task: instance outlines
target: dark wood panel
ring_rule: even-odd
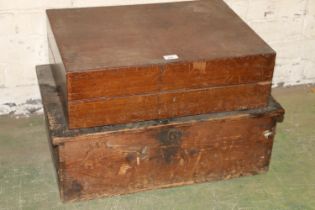
[[[160,119],[181,116],[193,115],[212,112],[228,111],[262,107],[267,105],[271,86],[271,83],[263,83],[259,84],[252,84],[228,86],[188,91],[180,91],[146,95],[141,95],[125,97],[119,97],[80,102],[76,102],[72,101],[68,103],[69,123],[69,129],[78,128],[99,126],[109,124],[117,124],[133,122],[154,119]]]
[[[173,63],[162,66],[155,65],[144,67],[135,68],[135,67],[100,70],[96,71],[75,73],[68,73],[67,77],[68,91],[68,100],[75,100],[117,96],[126,96],[138,94],[152,93],[157,93],[161,91],[168,90],[205,88],[209,87],[252,83],[272,80],[275,58],[275,54],[269,54],[265,55],[247,56],[238,58],[218,60],[181,63]]]
[[[263,108],[239,111],[217,113],[150,121],[131,123],[127,124],[68,130],[59,92],[53,79],[51,69],[47,66],[39,66],[37,71],[45,113],[50,143],[56,166],[61,197],[63,201],[70,201],[91,199],[103,196],[109,196],[130,193],[152,189],[184,185],[216,180],[220,180],[266,172],[269,165],[275,131],[276,122],[282,120],[284,111],[281,106],[271,99],[267,107]]]
[[[235,57],[231,59],[223,59],[200,61],[191,62],[182,64],[183,63],[174,63],[166,65],[162,75],[162,89],[166,90],[183,89],[188,88],[188,89],[218,86],[253,83],[259,82],[270,81],[272,80],[274,66],[275,64],[275,54],[267,54],[263,55],[256,55],[240,57]]]
[[[68,85],[68,100],[70,101],[75,100],[97,98],[101,97],[124,96],[128,96],[138,94],[157,92],[160,89],[161,71],[159,66],[147,66],[149,67],[128,68],[108,69],[103,71],[99,71],[76,73],[68,73],[67,77]]]
[[[226,179],[265,172],[268,168],[272,148],[275,125],[275,120],[269,116],[256,118],[235,118],[231,116],[230,118],[211,120],[204,122],[196,121],[192,123],[182,123],[135,130],[131,131],[123,131],[110,134],[98,134],[76,138],[61,147],[62,163],[61,175],[63,191],[62,197],[66,201],[94,198],[100,196],[109,196],[130,193],[144,190],[216,180]]]

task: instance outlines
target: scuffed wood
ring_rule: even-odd
[[[53,155],[59,163],[57,169],[61,197],[63,201],[71,201],[91,199],[99,197],[118,195],[153,189],[184,185],[209,181],[222,180],[266,172],[269,165],[277,120],[282,118],[284,111],[278,103],[271,98],[268,107],[257,109],[182,117],[163,120],[148,121],[111,126],[106,126],[95,128],[68,130],[59,95],[53,80],[50,66],[39,66],[37,71],[50,139],[50,144],[57,149]]]
[[[274,121],[271,117],[251,118],[232,119],[224,119],[175,125],[168,125],[140,130],[118,132],[108,135],[99,134],[87,136],[75,137],[73,141],[64,144],[65,154],[64,160],[65,174],[65,188],[67,193],[63,195],[65,200],[87,199],[99,195],[113,195],[130,193],[143,189],[153,189],[177,183],[195,183],[213,180],[218,180],[259,173],[267,170],[269,164],[273,141],[273,135],[265,136],[266,131],[274,133]]]

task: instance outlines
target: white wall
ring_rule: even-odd
[[[41,110],[39,91],[36,82],[35,65],[48,63],[45,10],[48,8],[71,7],[99,6],[106,5],[129,4],[159,2],[166,2],[169,0],[0,0],[0,114],[6,114],[10,113],[21,114],[25,114]],[[309,83],[315,83],[315,0],[225,0],[258,34],[259,34],[278,52],[276,69],[273,82],[275,86],[284,86]]]

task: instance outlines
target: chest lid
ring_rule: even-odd
[[[221,0],[213,0],[211,1],[199,1],[171,3],[104,7],[48,10],[47,14],[67,72],[89,71],[102,68],[150,65],[163,63],[214,59],[250,55],[274,53],[272,49],[258,36]]]
[[[54,56],[62,66],[61,75],[68,101],[132,95],[143,94],[154,94],[164,91],[184,90],[218,86],[243,84],[259,82],[271,82],[272,78],[275,60],[275,52],[221,0],[212,0],[210,1],[199,1],[138,5],[85,8],[59,9],[47,10],[50,32],[50,43]]]

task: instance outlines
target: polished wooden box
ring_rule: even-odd
[[[253,175],[267,171],[269,166],[276,126],[276,123],[282,121],[284,112],[281,106],[270,97],[267,107],[262,108],[239,111],[206,114],[191,116],[139,122],[90,128],[74,129],[69,130],[62,104],[63,99],[52,75],[52,68],[48,65],[37,67],[37,72],[44,110],[51,149],[57,172],[60,194],[63,201],[71,201],[89,199],[105,196],[118,195],[152,189],[184,185],[215,180],[222,180],[242,176]]]
[[[67,118],[67,124],[69,128],[82,128],[98,126],[193,115],[214,112],[221,112],[264,107],[268,105],[276,53],[221,0],[199,1],[157,4],[67,9],[53,9],[47,11],[51,63],[53,64],[55,77],[64,99],[64,105]]]

